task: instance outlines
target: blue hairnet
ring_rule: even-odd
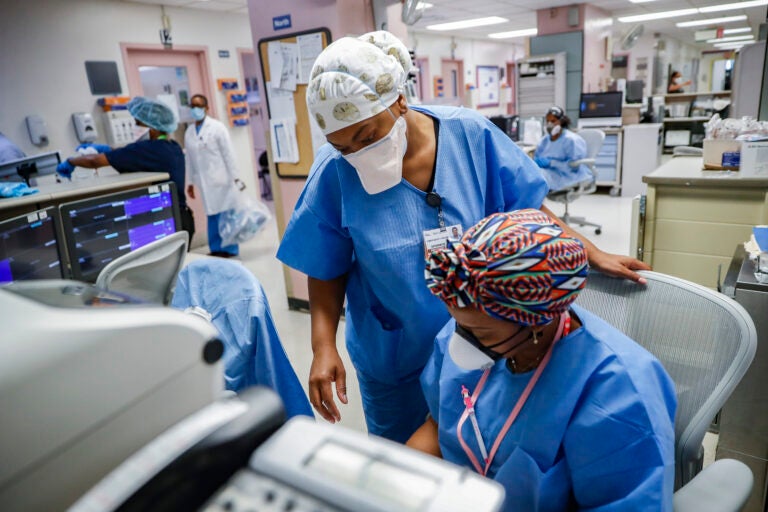
[[[127,105],[128,110],[132,116],[142,123],[161,132],[168,133],[174,132],[177,128],[178,122],[174,113],[170,108],[161,102],[138,96],[132,99]]]

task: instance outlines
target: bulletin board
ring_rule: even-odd
[[[500,74],[498,66],[477,66],[477,71],[478,105],[479,108],[486,107],[495,107],[499,105],[499,78]]]
[[[275,169],[278,176],[282,178],[307,179],[314,159],[309,114],[306,104],[306,94],[307,84],[297,83],[293,96],[296,119],[296,142],[298,147],[299,161],[295,163],[283,162],[275,162]],[[264,89],[263,94],[266,102],[269,119],[273,118],[273,109],[270,105],[269,85],[271,81],[270,64],[268,52],[268,43],[276,41],[288,43],[297,43],[297,37],[314,34],[321,34],[323,49],[331,42],[331,34],[329,29],[322,27],[314,29],[267,38],[259,40],[258,45]]]

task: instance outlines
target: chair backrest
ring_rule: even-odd
[[[581,129],[576,133],[583,138],[587,146],[587,159],[595,159],[603,144],[605,137],[605,132],[598,129]]]
[[[123,293],[152,302],[166,305],[170,303],[171,298],[178,274],[186,256],[188,241],[189,237],[187,231],[179,231],[135,250],[116,259],[103,268],[97,277],[96,285],[105,289]]]
[[[577,303],[599,316],[634,340],[658,358],[675,383],[678,404],[675,423],[675,490],[684,485],[701,469],[703,452],[702,445],[703,438],[711,422],[746,372],[755,354],[757,337],[753,321],[747,312],[735,301],[717,292],[678,278],[653,272],[641,272],[648,282],[645,286],[621,279],[612,278],[596,272],[590,272],[585,290],[580,294]]]

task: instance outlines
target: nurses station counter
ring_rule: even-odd
[[[685,157],[673,158],[643,179],[647,186],[647,192],[644,217],[640,220],[639,247],[638,254],[658,272],[674,275],[715,289],[725,276],[735,247],[748,240],[755,225],[768,224],[768,177],[741,177],[738,172],[704,171],[702,157]]]
[[[91,169],[78,169],[76,172],[89,177],[80,179],[76,177],[71,180],[64,178],[60,178],[60,182],[56,182],[56,176],[49,175],[38,178],[38,184],[32,188],[38,188],[38,193],[17,198],[0,198],[0,220],[6,219],[47,207],[87,197],[96,196],[118,191],[130,189],[146,185],[168,181],[170,177],[168,173],[148,172],[119,173],[111,167],[103,167],[91,176]]]

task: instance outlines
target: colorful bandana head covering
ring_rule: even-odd
[[[428,257],[425,275],[430,291],[452,307],[474,307],[493,317],[528,326],[546,324],[568,309],[585,285],[588,268],[586,251],[580,241],[565,235],[560,227],[549,217],[538,210],[527,209],[511,212],[494,214],[482,220],[466,232],[460,241],[449,242],[449,247],[432,252]]]
[[[404,85],[411,66],[411,58],[405,45],[391,33],[384,31],[366,33],[358,38],[344,37],[334,42],[324,49],[317,58],[312,69],[306,95],[308,110],[322,131],[326,135],[371,117],[390,107],[404,90]]]

